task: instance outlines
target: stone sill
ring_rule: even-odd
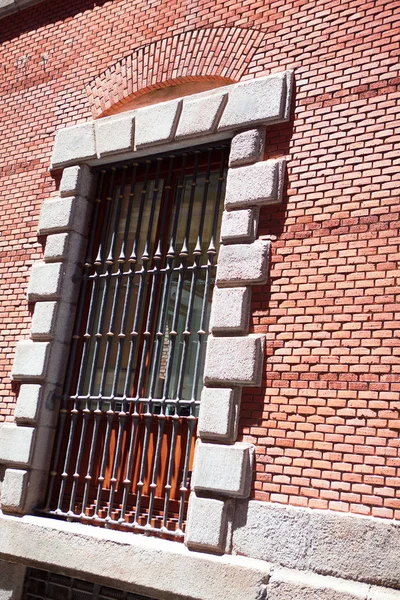
[[[221,556],[189,551],[183,544],[126,532],[121,532],[80,524],[33,516],[15,517],[0,513],[0,559],[69,575],[163,600],[185,600],[189,597],[194,600],[212,600],[225,597],[227,582],[230,586],[229,600],[255,600],[259,597],[270,577],[270,565],[262,561],[236,556]]]
[[[2,18],[16,12],[23,10],[28,7],[39,3],[44,0],[0,0],[0,18]]]

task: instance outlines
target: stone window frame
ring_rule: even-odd
[[[265,126],[289,121],[293,73],[286,71],[122,113],[58,130],[56,135],[51,166],[53,170],[63,170],[58,196],[44,201],[39,221],[38,235],[47,237],[43,260],[33,264],[27,294],[28,301],[35,303],[30,340],[18,341],[12,371],[12,380],[21,383],[15,411],[15,423],[5,423],[0,429],[0,463],[6,466],[1,493],[1,504],[4,514],[27,514],[43,500],[59,407],[55,401],[63,382],[78,292],[77,271],[84,258],[92,201],[92,167],[231,138],[231,144],[216,282],[211,315],[211,331],[207,345],[203,387],[185,541],[189,549],[218,553],[229,552],[231,524],[235,500],[247,498],[250,493],[254,448],[252,444],[236,442],[242,386],[261,386],[265,340],[264,335],[249,334],[251,286],[267,283],[270,258],[270,241],[257,239],[259,207],[281,203],[286,164],[284,159],[264,160]]]

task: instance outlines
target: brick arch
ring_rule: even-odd
[[[260,50],[266,32],[254,29],[235,27],[220,27],[216,28],[197,29],[166,37],[142,46],[110,67],[86,86],[90,108],[94,118],[109,112],[111,108],[120,105],[145,92],[188,81],[198,81],[205,78],[216,81],[238,81],[246,71],[255,53]]]

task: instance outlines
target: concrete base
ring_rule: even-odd
[[[233,552],[293,569],[305,570],[350,580],[400,589],[400,523],[371,517],[365,517],[333,512],[291,507],[275,504],[253,501],[239,501],[236,507],[233,538]]]

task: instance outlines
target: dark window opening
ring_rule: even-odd
[[[184,532],[211,303],[215,278],[228,152],[226,143],[211,147],[194,149],[100,169],[87,255],[82,274],[81,289],[63,394],[45,512],[52,515],[115,528],[141,531],[182,539]]]
[[[132,593],[119,590],[54,573],[31,568],[28,567],[25,580],[22,600],[155,600],[153,599]]]

